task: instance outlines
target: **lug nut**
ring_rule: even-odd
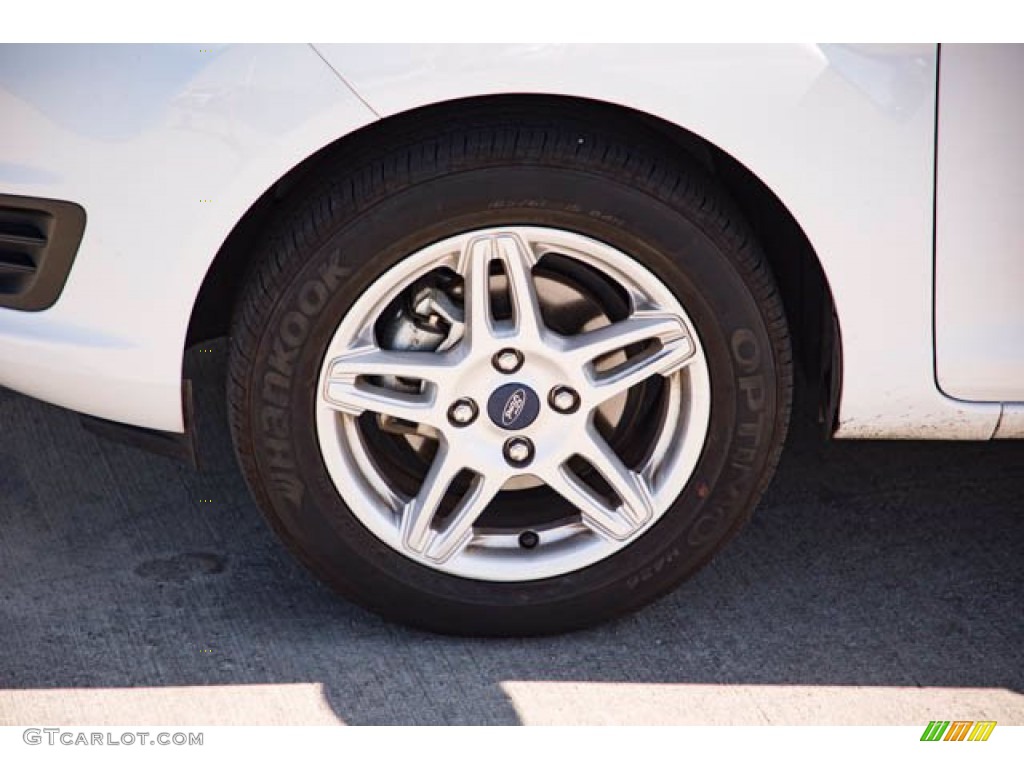
[[[518,350],[507,348],[496,352],[491,361],[498,371],[508,374],[514,373],[520,369],[523,363],[523,355]]]
[[[529,439],[522,437],[512,437],[505,442],[503,451],[506,461],[510,464],[517,467],[521,467],[529,464],[532,460],[534,452],[534,447]]]
[[[455,426],[466,426],[473,422],[477,416],[478,412],[478,408],[473,400],[468,398],[462,398],[453,402],[448,411],[448,417],[450,422]]]
[[[564,386],[556,386],[550,391],[548,400],[551,407],[560,413],[567,414],[575,412],[579,408],[580,400],[578,393],[570,387]]]

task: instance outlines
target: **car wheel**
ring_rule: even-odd
[[[636,609],[671,589],[710,558],[749,517],[778,460],[788,421],[792,380],[788,337],[778,290],[748,229],[704,171],[656,140],[637,148],[633,137],[571,120],[541,121],[525,117],[432,127],[379,150],[326,167],[274,226],[245,286],[234,322],[228,393],[235,446],[252,494],[278,534],[320,578],[349,598],[392,619],[446,633],[504,635],[549,633],[580,627]]]

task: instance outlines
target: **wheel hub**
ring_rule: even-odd
[[[488,400],[487,407],[488,414],[495,425],[505,430],[516,431],[525,429],[534,423],[540,411],[540,399],[532,388],[527,383],[513,382],[501,386],[495,389]]]

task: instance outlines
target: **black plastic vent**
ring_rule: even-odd
[[[71,202],[0,194],[0,307],[28,310],[43,310],[56,302],[65,284],[84,232],[86,216],[81,206]]]

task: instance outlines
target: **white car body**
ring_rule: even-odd
[[[426,105],[492,94],[543,94],[595,100],[646,113],[698,136],[732,156],[775,194],[806,234],[829,285],[840,331],[841,383],[833,435],[846,438],[1024,438],[1024,304],[1016,295],[1024,281],[1024,240],[1018,214],[1024,207],[1024,105],[1018,97],[1024,72],[1022,49],[930,46],[403,46],[3,46],[0,57],[0,194],[74,201],[88,214],[83,240],[58,301],[40,312],[0,308],[0,385],[104,419],[170,432],[183,432],[182,363],[192,310],[216,254],[253,204],[299,163],[361,128]]]

